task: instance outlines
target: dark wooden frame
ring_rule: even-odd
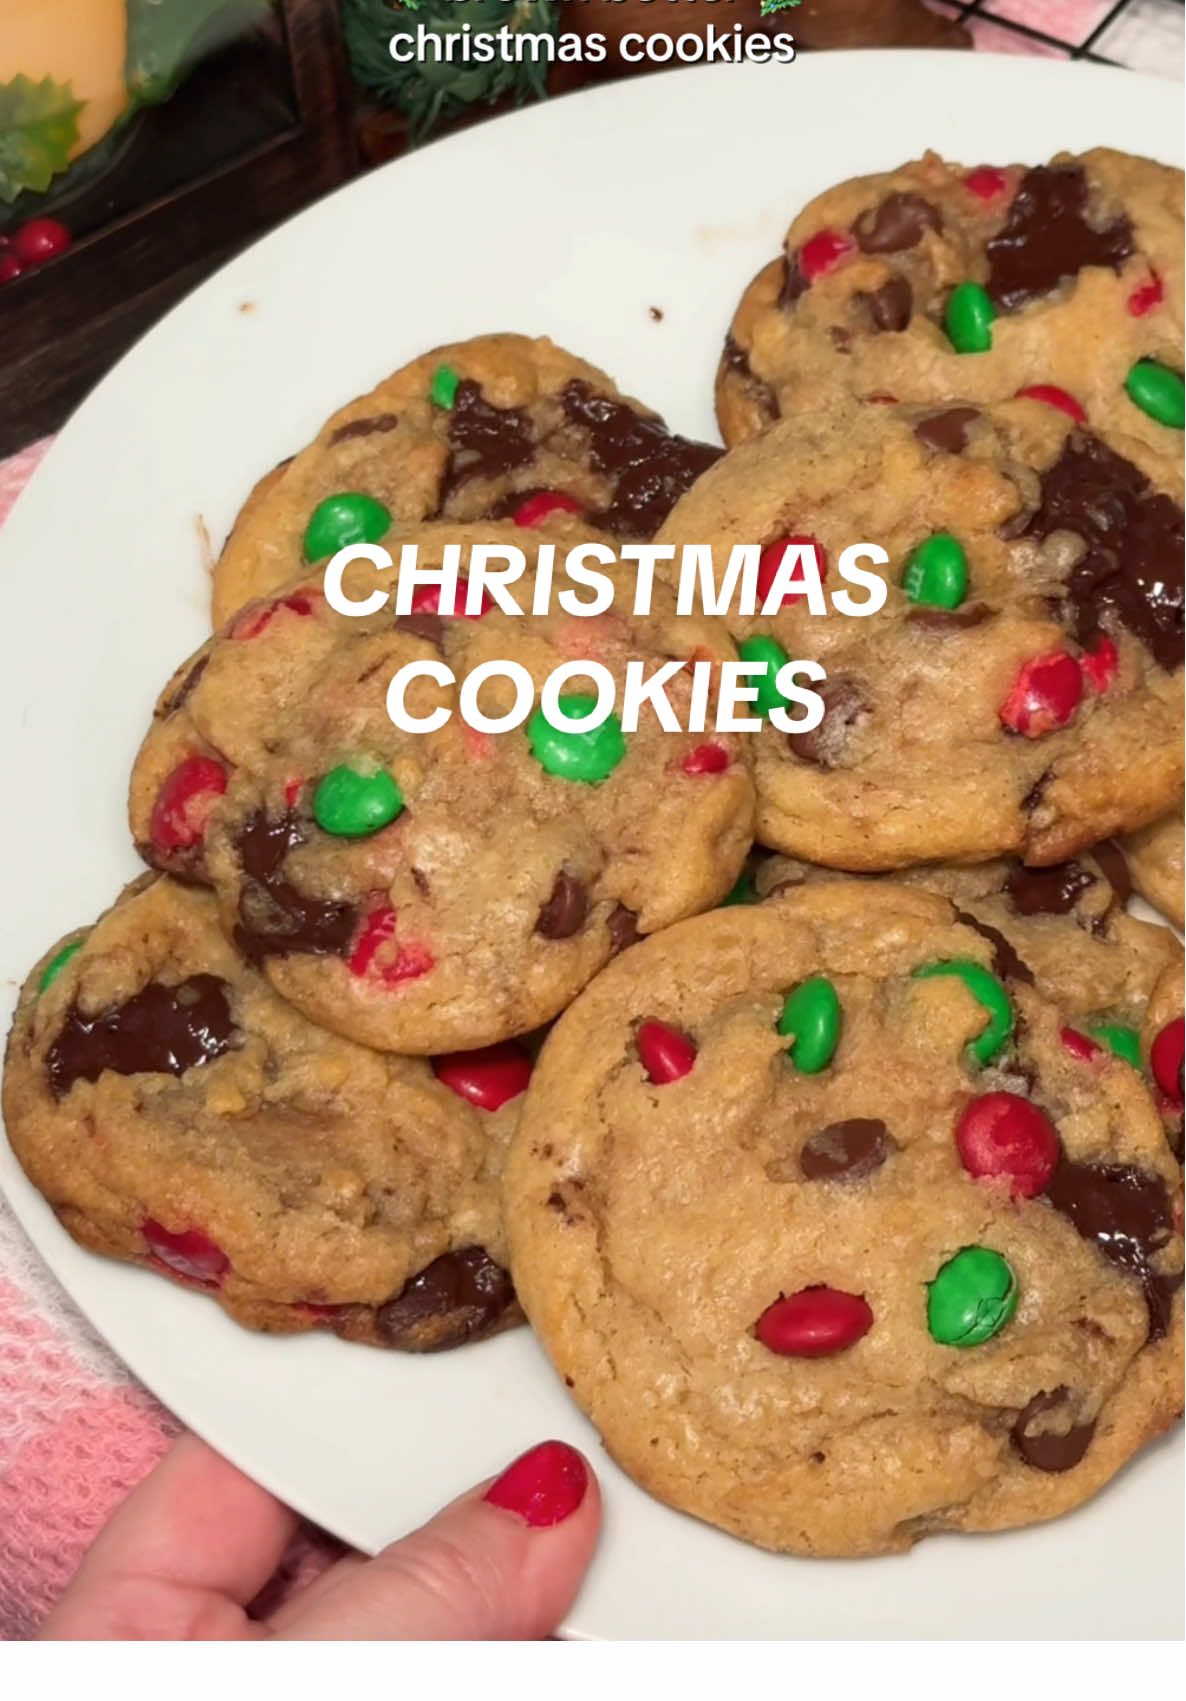
[[[293,126],[251,154],[219,168],[81,240],[56,262],[0,287],[0,456],[58,427],[79,400],[149,325],[214,269],[254,237],[347,178],[356,167],[351,87],[347,76],[335,0],[277,0],[286,40],[297,118]]]

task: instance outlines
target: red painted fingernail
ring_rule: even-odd
[[[489,1488],[483,1498],[489,1503],[518,1515],[532,1528],[550,1528],[562,1522],[574,1513],[584,1500],[588,1485],[588,1470],[582,1455],[563,1442],[553,1440],[539,1444],[518,1458]]]

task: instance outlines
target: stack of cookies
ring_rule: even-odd
[[[427,353],[334,416],[311,445],[260,480],[214,568],[215,635],[169,679],[131,772],[130,833],[150,872],[33,969],[7,1051],[3,1109],[15,1154],[76,1240],[208,1292],[241,1324],[415,1351],[457,1347],[527,1320],[616,1460],[670,1504],[771,1549],[828,1556],[895,1552],[934,1530],[1003,1528],[1049,1518],[1090,1496],[1181,1410],[1182,953],[1170,930],[1127,913],[1134,890],[1182,926],[1182,186],[1179,172],[1104,150],[1038,167],[955,167],[935,157],[834,188],[806,207],[737,307],[717,376],[723,449],[681,438],[603,373],[546,341],[494,334]],[[324,562],[346,543],[417,544],[420,567],[441,564],[446,545],[554,543],[760,544],[763,596],[792,544],[813,543],[826,583],[841,550],[867,540],[887,552],[885,606],[867,619],[813,614],[800,590],[755,617],[681,615],[670,583],[636,616],[632,572],[601,615],[442,614],[435,590],[346,619],[324,597]],[[406,662],[444,659],[458,686],[418,682],[420,707],[449,700],[483,662],[516,660],[540,689],[559,663],[595,659],[622,688],[628,666],[737,658],[763,661],[758,733],[665,731],[649,707],[629,734],[615,721],[480,733],[455,715],[427,734],[401,731],[386,713],[387,682]],[[792,656],[823,665],[824,720],[806,734],[774,727],[778,666]],[[690,667],[666,693],[685,726]]]

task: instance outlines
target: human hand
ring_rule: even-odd
[[[243,1640],[264,1638],[342,1640],[539,1639],[553,1631],[574,1600],[598,1537],[601,1505],[596,1478],[580,1453],[558,1441],[543,1442],[514,1462],[502,1475],[460,1497],[420,1529],[369,1559],[348,1554],[262,1621],[246,1610],[273,1574],[299,1522],[296,1515],[192,1435],[185,1435],[127,1499],[95,1542],[40,1634],[43,1638],[90,1640]]]

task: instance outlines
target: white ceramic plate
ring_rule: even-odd
[[[606,369],[685,432],[713,435],[710,389],[721,339],[741,286],[776,249],[793,211],[829,183],[937,148],[957,160],[1043,159],[1056,149],[1108,144],[1179,161],[1182,99],[1176,86],[1102,68],[981,56],[867,53],[814,56],[791,67],[719,67],[607,86],[474,129],[354,183],[260,242],[178,307],[119,364],[64,430],[0,535],[0,796],[5,800],[2,975],[8,1008],[27,967],[57,935],[93,917],[137,869],[123,817],[127,773],[157,690],[174,664],[203,639],[208,611],[201,528],[218,543],[255,478],[310,437],[330,410],[428,346],[494,329],[548,334]],[[526,1331],[434,1359],[392,1356],[318,1336],[272,1341],[237,1329],[211,1304],[150,1275],[88,1256],[65,1237],[0,1142],[0,1183],[48,1264],[115,1350],[184,1421],[291,1504],[360,1548],[374,1549],[541,1436],[562,1435],[600,1457],[607,1504],[605,1542],[569,1629],[597,1637],[1175,1637],[1181,1634],[1183,1583],[1181,1448],[1175,1439],[1151,1449],[1091,1506],[1051,1526],[1001,1536],[932,1538],[906,1557],[860,1562],[812,1562],[769,1557],[655,1504],[608,1463]]]

